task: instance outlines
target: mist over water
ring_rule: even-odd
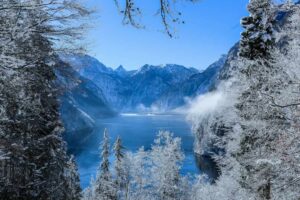
[[[173,132],[175,137],[180,137],[182,141],[182,149],[185,154],[185,158],[181,172],[183,174],[191,173],[192,174],[198,173],[198,171],[193,151],[193,136],[189,124],[185,121],[185,117],[181,115],[162,115],[148,114],[124,113],[114,118],[100,119],[96,121],[97,126],[91,134],[87,135],[83,135],[79,138],[79,142],[71,146],[71,153],[75,154],[77,160],[81,181],[82,188],[86,188],[89,184],[91,177],[95,175],[100,162],[99,150],[99,146],[102,140],[103,132],[106,127],[108,129],[111,143],[112,146],[117,137],[120,136],[124,146],[127,150],[135,152],[141,147],[144,146],[145,150],[150,149],[157,134],[160,130]],[[111,157],[111,162],[113,161]]]

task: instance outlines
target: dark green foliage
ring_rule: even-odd
[[[270,54],[270,50],[275,43],[275,39],[273,36],[273,26],[275,22],[275,18],[274,14],[272,10],[272,5],[271,0],[251,0],[248,6],[248,9],[251,16],[245,17],[240,21],[242,25],[245,30],[242,34],[240,45],[240,51],[239,55],[246,58],[252,60],[260,58],[267,58]]]

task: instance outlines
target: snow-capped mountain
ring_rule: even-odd
[[[66,55],[62,55],[61,59],[68,64],[83,77],[93,82],[103,93],[111,108],[118,112],[123,111],[142,111],[145,109],[151,109],[155,108],[161,111],[170,110],[183,105],[187,97],[191,98],[196,96],[209,90],[217,73],[224,64],[225,60],[225,56],[205,70],[201,72],[194,68],[188,68],[180,65],[170,64],[163,66],[144,65],[138,70],[127,71],[123,66],[120,66],[114,70],[104,65],[94,58],[87,55],[71,54]]]
[[[187,68],[183,66],[177,65],[155,66],[148,65],[144,65],[144,66],[134,73],[130,78],[132,84],[133,92],[128,102],[127,107],[131,108],[140,107],[144,107],[148,108],[152,106],[157,106],[156,104],[157,100],[161,98],[165,94],[178,84],[184,82],[190,77],[199,72],[195,69],[191,68]]]
[[[91,56],[79,54],[65,54],[61,56],[62,60],[70,65],[74,69],[83,77],[91,81],[99,88],[100,88],[111,107],[118,111],[122,106],[126,104],[126,100],[131,94],[131,89],[130,84],[125,77],[119,75],[119,73],[107,67]]]
[[[95,120],[98,118],[112,116],[115,114],[109,106],[107,101],[101,89],[96,86],[92,81],[83,77],[71,67],[62,62],[56,70],[57,84],[60,89],[61,93],[60,98],[60,108],[61,118],[63,122],[65,129],[65,136],[68,141],[73,140],[69,143],[74,145],[74,142],[81,141],[76,137],[83,137],[89,133],[93,130],[95,124]]]
[[[205,70],[202,72],[194,74],[185,80],[180,82],[176,84],[161,96],[155,103],[158,107],[168,109],[176,108],[179,105],[183,105],[186,103],[185,100],[187,98],[193,98],[200,94],[205,93],[212,89],[218,73],[225,63],[227,56],[223,55],[219,60],[211,65]]]

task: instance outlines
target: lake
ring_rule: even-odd
[[[144,146],[145,150],[151,148],[151,145],[156,137],[157,133],[161,130],[167,130],[174,133],[174,136],[182,138],[182,148],[185,154],[185,158],[181,172],[183,174],[191,173],[192,174],[198,173],[195,158],[193,151],[193,136],[189,124],[185,121],[185,117],[181,115],[164,115],[142,114],[126,113],[128,114],[122,114],[114,118],[100,119],[96,121],[97,126],[96,127],[91,134],[85,136],[79,139],[75,146],[72,146],[72,151],[74,152],[77,162],[79,170],[82,188],[88,187],[91,176],[95,176],[100,161],[99,150],[99,146],[102,140],[103,132],[106,127],[109,133],[111,144],[111,146],[118,136],[122,139],[123,145],[127,150],[133,151],[137,151],[140,147]]]

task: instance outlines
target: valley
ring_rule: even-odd
[[[64,137],[68,144],[69,153],[74,154],[78,164],[82,187],[85,188],[89,184],[91,177],[95,175],[100,160],[99,153],[99,146],[102,140],[102,134],[106,127],[110,133],[111,141],[115,140],[119,135],[122,140],[127,151],[135,152],[141,147],[149,149],[159,131],[170,131],[182,140],[182,149],[185,155],[181,174],[199,174],[199,164],[193,149],[194,137],[192,133],[191,125],[187,122],[185,114],[177,109],[184,106],[192,99],[213,89],[218,74],[227,59],[225,55],[201,72],[197,69],[176,65],[157,66],[145,65],[137,70],[128,71],[121,66],[114,70],[104,65],[94,58],[87,55],[67,54],[61,55],[62,65],[56,72],[58,79],[58,84],[64,88],[60,98],[61,106],[61,114],[65,128]]]

